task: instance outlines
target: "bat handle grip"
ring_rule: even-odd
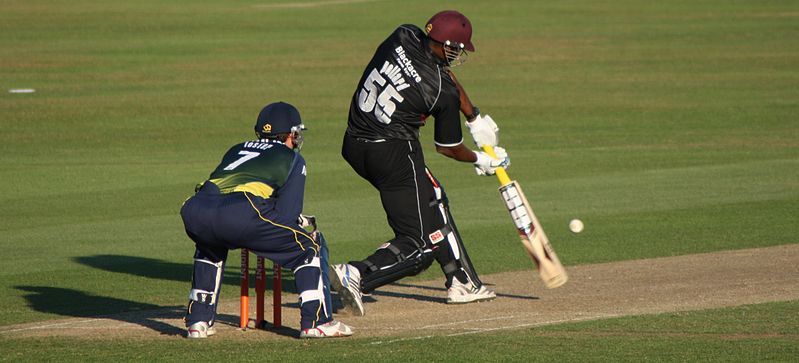
[[[497,177],[499,181],[501,186],[509,185],[513,181],[511,181],[509,176],[506,171],[503,167],[498,167],[495,171]],[[482,146],[483,151],[493,158],[498,159],[491,144]]]

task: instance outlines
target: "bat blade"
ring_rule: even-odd
[[[568,280],[568,276],[557,256],[524,194],[518,182],[511,180],[504,168],[500,167],[495,170],[500,186],[500,194],[513,220],[525,249],[536,265],[541,278],[547,288],[554,288],[564,285]],[[483,144],[482,149],[492,157],[496,158],[493,146]]]
[[[547,288],[556,288],[568,282],[568,276],[563,266],[559,260],[546,235],[524,194],[518,182],[512,181],[508,184],[500,187],[500,193],[517,228],[522,244],[529,255],[536,264],[537,269],[544,284]]]

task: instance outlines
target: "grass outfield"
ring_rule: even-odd
[[[317,215],[330,243],[334,262],[363,257],[390,236],[376,194],[338,156],[351,93],[372,51],[397,24],[423,22],[442,7],[422,1],[308,1],[302,6],[250,1],[102,1],[3,1],[0,5],[0,243],[4,265],[0,272],[0,325],[182,305],[188,289],[193,248],[185,236],[177,213],[181,203],[212,169],[227,146],[248,138],[260,107],[280,99],[297,105],[310,128],[303,151],[309,166],[306,212]],[[799,194],[799,9],[792,1],[617,1],[606,3],[579,0],[566,2],[512,1],[502,2],[459,1],[456,6],[473,20],[477,52],[456,71],[476,104],[500,123],[503,144],[512,157],[511,176],[520,181],[564,263],[572,265],[796,243]],[[434,154],[430,128],[422,130],[429,166],[443,182],[471,256],[482,274],[530,268],[496,192],[496,179],[475,177],[471,168]],[[634,360],[643,340],[654,344],[652,360],[679,360],[687,340],[695,353],[721,352],[732,360],[745,357],[731,340],[709,338],[706,348],[695,337],[636,335],[636,329],[604,337],[601,323],[583,323],[585,331],[568,339],[535,332],[529,345],[519,343],[530,332],[519,331],[426,341],[430,352],[487,341],[504,342],[521,352],[513,360],[542,352],[537,343],[557,351],[574,351],[569,360],[590,360],[592,356]],[[161,348],[198,349],[183,342],[121,342],[117,345],[70,340],[26,340],[44,359],[87,352],[88,357],[166,358]],[[796,355],[796,323],[788,344],[767,334],[747,336],[747,340],[785,361]],[[780,325],[786,310],[796,316],[796,303],[757,305],[757,318]],[[710,326],[749,308],[739,308],[689,315]],[[223,295],[234,298],[238,259],[231,258]],[[641,326],[683,322],[679,315],[633,318]],[[361,348],[357,338],[343,346],[389,359],[394,348]],[[323,354],[306,343],[271,348],[295,353]],[[35,291],[50,291],[51,306],[32,305],[28,297]],[[567,231],[568,220],[576,217],[585,221],[586,230],[577,236]],[[749,334],[748,324],[724,324],[731,334]],[[354,353],[326,342],[320,344],[344,357]],[[434,267],[416,279],[434,279],[441,273]],[[227,357],[241,360],[255,357],[230,350]],[[7,93],[18,88],[35,88],[34,94]],[[0,335],[3,347],[18,344]],[[86,303],[80,296],[105,297]]]

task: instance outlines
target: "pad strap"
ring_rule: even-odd
[[[189,296],[189,300],[199,303],[207,305],[214,305],[215,301],[215,296],[214,292],[197,289],[191,289]]]
[[[321,291],[317,290],[307,290],[302,292],[301,291],[300,298],[299,296],[302,305],[303,304],[312,301],[317,300],[321,301],[323,298],[323,294]]]
[[[303,268],[309,267],[313,267],[320,268],[320,258],[318,257],[313,257],[309,263],[301,265],[297,267],[292,271],[296,274],[297,271]]]
[[[445,275],[450,275],[460,270],[459,266],[458,265],[457,260],[453,260],[448,263],[447,264],[442,266],[442,271],[443,271]]]
[[[445,225],[445,226],[434,232],[428,235],[430,242],[434,245],[446,239],[453,230],[449,225]]]
[[[393,245],[393,244],[389,244],[385,247],[389,250],[395,255],[399,262],[406,260],[406,258],[402,253],[399,248]]]
[[[379,267],[367,259],[366,259],[362,261],[359,261],[364,264],[370,272],[373,272],[379,270]]]

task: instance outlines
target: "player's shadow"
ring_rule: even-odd
[[[113,255],[95,255],[93,256],[83,256],[72,258],[78,263],[101,270],[138,276],[155,279],[190,283],[192,274],[193,263],[178,263],[151,258],[135,256]],[[231,268],[226,266],[222,282],[227,285],[240,285],[240,271],[238,267]],[[296,292],[291,273],[284,270],[282,277],[282,289],[286,292]],[[267,267],[266,287],[270,292],[273,288],[272,269]],[[255,266],[254,259],[251,255],[250,274],[250,288],[254,288],[255,280],[254,276]],[[227,258],[229,263],[234,254]]]
[[[184,329],[167,324],[158,320],[173,319],[180,319],[185,313],[183,306],[161,306],[110,297],[93,295],[81,291],[63,288],[43,286],[15,286],[16,289],[26,292],[23,297],[27,300],[28,306],[36,311],[70,317],[95,318],[104,318],[139,325],[156,331],[165,335],[183,335]],[[65,328],[80,328],[74,325]]]
[[[439,296],[432,296],[419,294],[415,294],[406,292],[402,292],[379,290],[375,290],[370,293],[370,295],[366,295],[362,298],[364,303],[376,302],[377,301],[376,297],[391,297],[431,302],[442,303],[446,303],[446,298]]]
[[[74,257],[73,260],[81,264],[101,270],[138,276],[155,279],[164,280],[186,282],[190,282],[191,280],[193,265],[190,263],[177,263],[151,258],[135,256],[115,255],[95,255],[91,256],[86,256]],[[238,283],[238,274],[233,275],[227,270],[222,282],[227,283]]]

